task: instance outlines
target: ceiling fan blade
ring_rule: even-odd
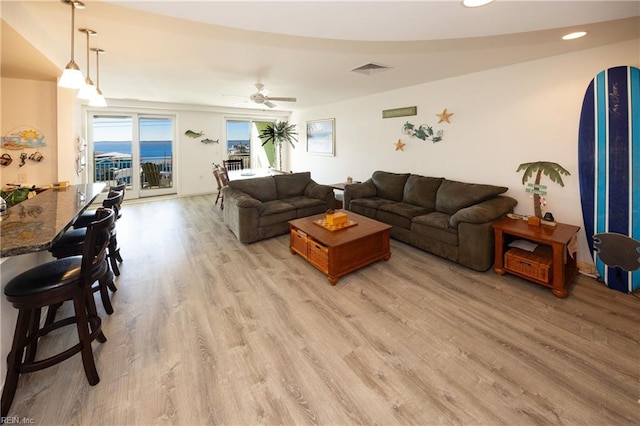
[[[264,103],[264,105],[268,106],[269,108],[273,108],[277,106],[277,105],[273,103],[269,100],[266,100]]]
[[[294,102],[295,102],[298,100],[294,97],[273,97],[269,96],[268,99],[274,101]]]

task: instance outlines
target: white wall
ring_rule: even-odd
[[[636,40],[571,54],[548,58],[393,91],[293,113],[291,120],[304,130],[306,120],[336,118],[336,157],[315,156],[306,153],[306,138],[302,136],[298,147],[290,152],[292,168],[296,171],[311,170],[313,179],[322,183],[343,182],[348,175],[357,180],[366,180],[374,170],[415,173],[477,183],[503,185],[511,189],[506,193],[519,201],[516,212],[533,215],[533,204],[521,182],[522,174],[515,172],[520,163],[535,161],[549,161],[558,163],[570,172],[571,176],[563,177],[565,187],[543,180],[548,185],[547,206],[543,211],[551,211],[558,221],[583,226],[578,181],[578,124],[584,93],[591,79],[601,70],[618,65],[640,66],[640,41]],[[444,140],[436,143],[408,137],[400,131],[406,120],[416,125],[427,124],[444,131]],[[418,116],[381,119],[382,110],[417,105]],[[590,263],[586,239],[582,230],[579,241],[579,261]],[[449,123],[437,124],[438,116],[444,108],[453,113]],[[403,151],[395,151],[395,143],[399,139],[406,143]],[[373,75],[362,78],[377,78]]]

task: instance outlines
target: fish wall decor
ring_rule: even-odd
[[[191,130],[187,130],[185,133],[185,135],[191,138],[197,138],[205,135],[206,134],[202,131],[198,132],[195,132]]]
[[[219,143],[219,139],[214,140],[206,138],[207,139],[202,139],[201,142],[205,144],[218,143]]]

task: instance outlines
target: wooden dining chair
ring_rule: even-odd
[[[214,162],[213,173],[217,183],[218,189],[218,193],[214,205],[217,205],[218,199],[221,202],[220,207],[222,210],[224,207],[224,201],[222,193],[222,188],[227,185],[229,181],[228,176],[227,170],[223,166],[217,165]]]
[[[226,160],[223,160],[223,166],[228,170],[242,170],[243,168],[243,160],[241,159],[230,159]]]
[[[215,168],[214,167],[213,174],[217,183],[217,188],[218,192],[215,200],[214,205],[217,205],[218,201],[221,200],[221,209],[223,208],[222,189],[223,186],[220,174],[221,173],[219,169]]]

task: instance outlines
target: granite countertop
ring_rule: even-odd
[[[0,257],[5,257],[46,250],[50,248],[54,240],[63,232],[70,227],[73,222],[95,199],[102,191],[106,185],[102,183],[88,184],[72,185],[65,188],[46,190],[34,197],[7,209],[0,222]]]

